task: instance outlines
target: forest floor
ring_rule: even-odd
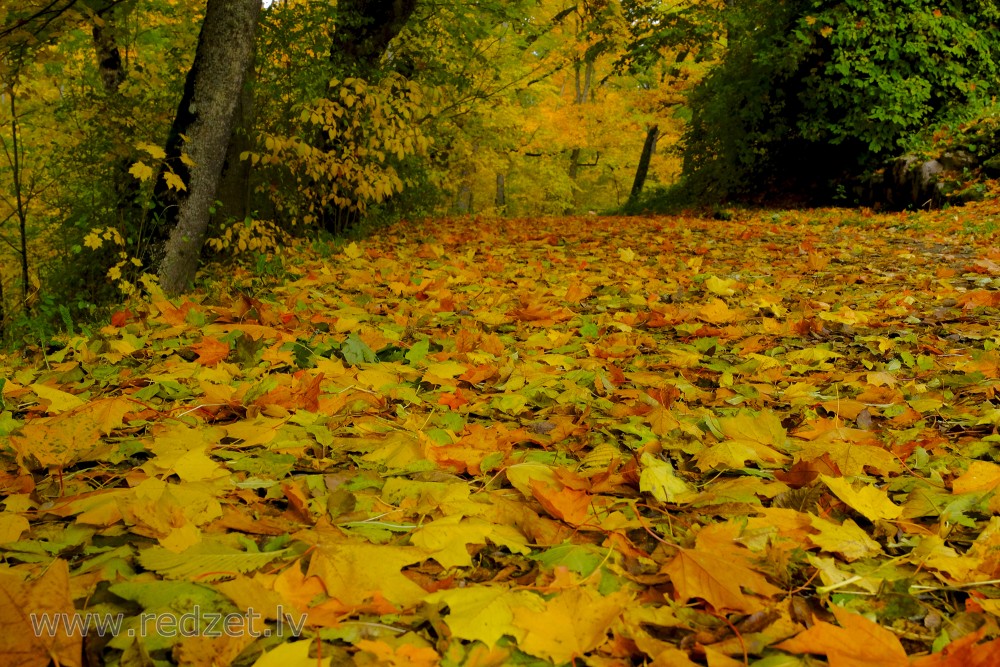
[[[68,337],[63,348],[0,357],[0,626],[0,654],[22,665],[144,665],[503,665],[507,664],[800,665],[956,666],[993,664],[1000,652],[1000,243],[1000,209],[987,203],[932,213],[881,214],[845,209],[744,213],[727,222],[694,218],[453,219],[401,224],[365,241],[336,247],[304,244],[269,262],[271,283],[249,270],[229,267],[185,299],[135,301],[91,335]]]

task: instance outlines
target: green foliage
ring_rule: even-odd
[[[616,214],[625,215],[657,214],[662,215],[676,215],[697,206],[698,202],[692,197],[690,189],[685,187],[684,182],[668,186],[660,186],[646,189],[638,198],[629,198],[623,206],[613,212]]]
[[[622,9],[627,20],[629,36],[626,46],[616,65],[618,70],[636,73],[648,71],[663,63],[665,53],[672,52],[676,54],[671,67],[693,53],[698,61],[710,57],[718,45],[718,31],[722,23],[721,10],[712,3],[692,2],[685,1],[665,3],[654,0],[622,0]]]
[[[82,332],[89,336],[91,331],[88,322],[107,316],[109,312],[107,308],[102,308],[87,300],[87,295],[83,294],[76,298],[63,296],[72,293],[58,289],[66,286],[58,284],[46,292],[38,292],[32,300],[31,308],[18,311],[11,319],[7,338],[0,341],[0,349],[22,349],[26,347],[44,350],[53,347],[60,347],[64,344],[65,334],[74,335]]]
[[[879,2],[806,0],[783,3],[750,0],[736,4],[727,16],[729,47],[722,64],[697,87],[691,97],[692,119],[685,138],[684,169],[693,190],[709,198],[755,195],[769,188],[782,187],[809,193],[828,188],[905,150],[928,125],[970,116],[995,94],[998,71],[998,6],[991,0],[970,3],[921,0],[884,0]]]
[[[964,151],[978,158],[981,164],[990,167],[990,171],[995,174],[998,170],[996,162],[990,163],[1000,152],[1000,105],[992,104],[967,122],[943,124],[926,133],[927,137],[923,147],[928,154],[939,155],[949,151]]]
[[[923,0],[868,2],[850,1],[798,19],[794,31],[796,38],[808,47],[808,54],[819,58],[822,66],[811,68],[803,78],[799,96],[804,112],[797,120],[802,136],[808,141],[839,143],[854,139],[866,145],[870,154],[881,155],[898,149],[912,134],[936,119],[947,118],[988,101],[994,91],[998,71],[996,42],[998,34],[992,23],[997,17],[997,6],[990,1],[966,8],[963,2],[940,3]]]

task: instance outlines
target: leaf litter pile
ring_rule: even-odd
[[[0,625],[0,654],[9,665],[420,665],[566,664],[926,666],[994,665],[1000,655],[1000,348],[1000,263],[994,209],[979,204],[956,212],[882,215],[832,210],[753,214],[728,222],[692,218],[441,221],[396,226],[376,238],[338,248],[300,246],[286,258],[280,286],[263,290],[251,273],[238,271],[185,300],[152,299],[116,313],[109,325],[36,358],[6,357],[0,423]],[[88,623],[88,632],[39,629],[39,618]]]

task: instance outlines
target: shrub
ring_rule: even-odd
[[[922,129],[938,123],[974,115],[997,91],[998,5],[992,0],[938,2],[929,0],[879,0],[874,2],[805,0],[775,3],[764,0],[745,0],[734,5],[727,15],[728,49],[722,63],[693,91],[691,102],[692,119],[684,138],[684,168],[688,184],[701,196],[715,199],[761,195],[778,189],[830,195],[838,185],[904,150]]]

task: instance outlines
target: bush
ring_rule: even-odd
[[[692,119],[684,138],[684,170],[689,186],[701,197],[712,199],[766,195],[781,190],[830,196],[841,185],[904,151],[925,127],[974,115],[996,93],[998,68],[998,5],[992,0],[939,2],[928,0],[839,1],[803,0],[775,3],[764,0],[746,0],[736,3],[727,15],[728,49],[722,63],[693,91],[691,102]]]

